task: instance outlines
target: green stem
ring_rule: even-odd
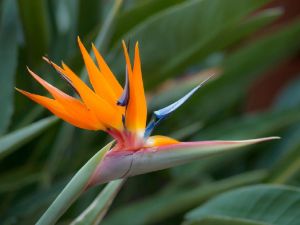
[[[110,149],[113,142],[111,142],[99,151],[80,169],[57,197],[55,200],[46,211],[42,216],[37,223],[37,225],[48,225],[55,224],[61,216],[81,194],[84,191],[91,176],[101,161],[106,152]]]
[[[110,181],[112,182],[108,183],[105,187],[85,211],[72,222],[71,225],[95,225],[99,224],[105,215],[117,194],[125,182],[125,179],[119,179],[121,180]]]

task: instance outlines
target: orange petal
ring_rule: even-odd
[[[128,53],[126,47],[125,43],[123,41],[123,46],[125,54],[126,61],[128,69],[129,81],[129,89],[130,93],[129,101],[127,109],[126,118],[126,125],[129,129],[133,131],[137,131],[144,130],[146,125],[147,113],[147,107],[142,78],[141,65],[139,52],[138,43],[136,43],[135,48],[135,52],[134,65],[133,72],[131,72],[131,67]]]
[[[99,96],[94,93],[71,69],[66,65],[62,62],[63,68],[51,61],[46,58],[43,59],[53,66],[57,71],[67,77],[71,82],[75,89],[76,89],[87,108],[92,111],[100,122],[107,127],[113,127],[119,130],[122,126],[122,112],[123,112],[121,107],[117,107],[116,104],[111,105]]]
[[[67,100],[72,99],[76,99],[72,97],[63,92],[52,85],[43,79],[28,68],[27,69],[32,77],[42,85],[57,101],[66,99]]]
[[[126,45],[125,41],[123,39],[122,44],[124,52],[125,59],[127,67],[128,73],[130,75],[132,75],[132,69],[130,59]]]
[[[79,93],[84,103],[90,110],[94,111],[95,114],[100,122],[101,122],[107,127],[113,127],[119,130],[122,126],[122,113],[120,109],[116,106],[114,107],[111,105],[106,101],[96,94],[80,79],[78,77],[68,66],[63,63],[63,74],[70,79],[73,84]]]
[[[104,129],[104,127],[100,124],[95,123],[94,119],[91,117],[87,110],[83,108],[79,110],[73,112],[66,109],[59,101],[42,96],[34,94],[18,89],[17,90],[32,100],[45,107],[46,108],[58,117],[77,127],[84,129],[91,130],[97,130]],[[84,117],[80,116],[78,116],[78,112],[83,115],[85,111],[86,113]]]
[[[110,86],[111,86],[115,93],[118,98],[122,95],[123,89],[122,87],[112,72],[102,56],[101,55],[93,43],[92,45],[93,51],[95,55],[98,65],[102,73],[102,74]]]
[[[118,100],[119,96],[112,88],[107,81],[104,76],[99,70],[90,56],[88,52],[80,40],[79,36],[78,38],[78,43],[85,63],[88,73],[90,81],[95,91],[98,95],[112,104],[116,104],[117,100]]]
[[[180,142],[172,138],[166,136],[156,135],[154,136],[152,136],[148,138],[147,143],[149,146],[150,147],[157,146],[161,146],[173,144],[179,143]]]
[[[28,68],[29,73],[44,87],[48,90],[51,95],[62,105],[64,106],[64,107],[68,113],[72,113],[77,117],[81,118],[85,118],[89,122],[87,123],[93,124],[98,127],[103,127],[103,126],[96,118],[86,107],[86,106],[81,103],[78,99],[72,97],[61,91],[44,80]],[[76,112],[76,114],[73,113]]]

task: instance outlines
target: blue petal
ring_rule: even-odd
[[[155,116],[159,119],[162,119],[166,117],[173,112],[189,99],[193,94],[209,80],[212,76],[211,76],[205,80],[198,85],[198,86],[193,89],[180,99],[168,106],[154,112]]]
[[[128,70],[126,65],[126,77],[125,84],[123,92],[121,96],[117,102],[117,105],[123,106],[127,106],[129,101],[129,87],[128,74]]]
[[[156,123],[155,119],[152,119],[148,124],[145,130],[144,137],[144,138],[148,138],[151,134],[154,129],[157,125],[157,121]]]
[[[144,136],[145,138],[149,137],[156,126],[169,115],[182,105],[185,102],[202,86],[210,79],[213,75],[211,76],[202,82],[196,87],[189,92],[187,94],[177,101],[166,107],[161,109],[154,112],[155,117],[151,119],[151,120],[147,126],[145,131]]]

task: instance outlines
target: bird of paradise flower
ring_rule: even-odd
[[[43,57],[75,91],[79,95],[80,99],[68,95],[50,84],[29,69],[29,73],[51,94],[53,98],[46,97],[34,94],[18,89],[23,94],[46,108],[58,117],[79,128],[90,130],[101,130],[106,132],[114,138],[116,144],[108,151],[104,155],[89,179],[87,187],[117,179],[168,168],[189,162],[196,159],[200,158],[207,153],[212,154],[220,153],[227,149],[231,149],[277,138],[273,137],[234,141],[211,141],[181,142],[169,137],[157,135],[151,136],[152,132],[159,123],[165,119],[193,95],[207,80],[201,83],[176,102],[155,112],[147,126],[147,107],[142,77],[141,63],[138,42],[135,46],[133,67],[132,66],[125,41],[122,42],[126,64],[126,79],[124,89],[119,83],[103,58],[93,44],[92,47],[98,66],[94,62],[78,37],[78,42],[93,90],[83,82],[64,62],[61,67],[48,59]]]

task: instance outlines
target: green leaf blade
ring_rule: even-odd
[[[102,222],[106,225],[117,225],[121,224],[126,225],[156,224],[167,218],[183,213],[205,202],[214,196],[231,189],[243,186],[260,183],[265,178],[267,174],[265,171],[255,171],[231,177],[225,179],[194,187],[189,187],[171,192],[162,190],[158,193],[145,198],[145,199],[125,205],[109,215],[107,219]],[[131,215],[136,212],[138,212],[133,219]]]
[[[299,189],[286,186],[259,185],[255,186],[242,188],[225,193],[219,196],[200,207],[187,214],[186,219],[189,221],[200,221],[211,216],[223,216],[235,219],[243,219],[264,224],[283,225],[297,225],[300,220],[299,208],[300,206],[300,191]]]
[[[169,8],[151,17],[143,23],[128,32],[123,38],[140,42],[141,50],[141,58],[148,63],[143,65],[144,80],[147,85],[155,85],[174,72],[179,73],[189,65],[191,65],[191,57],[209,41],[221,35],[222,31],[240,22],[240,20],[256,9],[268,1],[228,1],[216,0],[212,1],[206,0],[197,0],[195,1],[187,1]],[[116,47],[113,53],[114,58],[112,62],[121,64],[123,57],[118,48]],[[180,70],[177,69],[180,64]],[[162,49],[165,51],[158,51]],[[193,58],[194,62],[197,60]],[[177,37],[175,41],[174,37]],[[168,32],[163,31],[168,30]]]
[[[55,224],[59,218],[70,206],[79,196],[87,187],[89,180],[95,169],[98,165],[107,151],[109,151],[113,142],[111,142],[97,152],[86,164],[78,171],[67,185],[47,210],[42,216],[37,223],[37,225],[46,225]]]
[[[10,123],[10,120],[13,113],[14,105],[14,95],[15,75],[17,67],[18,51],[17,29],[18,29],[17,19],[11,19],[17,16],[17,8],[15,0],[7,0],[2,2],[1,15],[0,22],[0,63],[1,71],[0,80],[0,84],[3,84],[0,89],[0,100],[1,104],[0,111],[0,135],[4,133],[7,129]]]
[[[1,159],[9,154],[10,154],[19,148],[19,147],[28,142],[34,138],[39,134],[45,130],[56,122],[57,122],[57,118],[53,117],[49,117],[36,122],[32,124],[18,130],[12,132],[0,138],[0,159]]]

